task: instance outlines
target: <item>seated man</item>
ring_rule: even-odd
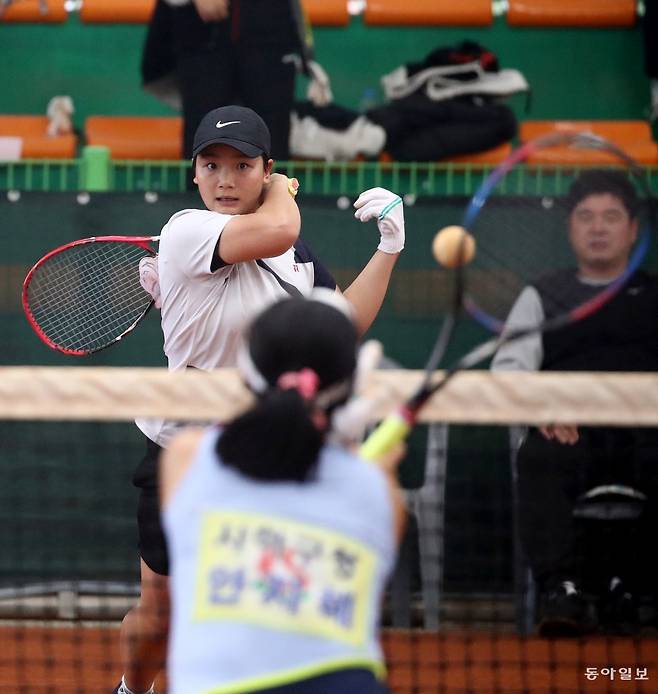
[[[579,497],[596,486],[613,484],[630,486],[647,496],[641,525],[649,529],[648,512],[655,516],[658,503],[658,432],[654,429],[605,427],[598,428],[555,425],[530,429],[518,452],[520,533],[523,549],[542,594],[539,632],[544,635],[578,635],[615,622],[633,622],[636,612],[634,592],[656,587],[654,567],[643,566],[647,586],[638,585],[632,566],[639,559],[628,546],[624,559],[604,568],[601,553],[593,560],[586,558],[576,543],[579,525],[572,512]],[[507,326],[530,325],[559,313],[554,301],[549,299],[550,290],[559,286],[561,297],[570,306],[578,306],[624,272],[637,235],[639,206],[634,187],[624,173],[610,170],[588,170],[573,183],[567,197],[569,241],[575,256],[576,268],[558,271],[523,289],[508,317]],[[658,280],[642,271],[635,272],[621,291],[596,314],[559,330],[518,340],[501,347],[493,360],[492,370],[637,371],[658,371]],[[592,524],[599,533],[603,524]]]

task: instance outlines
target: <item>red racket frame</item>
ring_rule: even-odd
[[[33,277],[37,270],[52,257],[71,248],[85,244],[111,242],[130,243],[156,255],[156,252],[149,242],[160,240],[160,236],[120,236],[103,236],[89,237],[64,244],[52,250],[42,257],[28,272],[23,283],[22,294],[22,304],[24,312],[32,329],[43,342],[52,349],[71,356],[86,356],[105,349],[121,339],[132,331],[141,320],[148,312],[153,305],[153,300],[139,318],[135,321],[111,343],[101,348],[90,351],[68,349],[52,341],[43,331],[35,319],[29,306],[28,297],[28,288]]]

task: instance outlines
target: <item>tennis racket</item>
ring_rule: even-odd
[[[407,402],[396,412],[383,421],[365,441],[359,453],[367,459],[375,459],[405,438],[416,422],[420,410],[432,395],[443,387],[461,370],[474,367],[489,358],[504,344],[537,334],[560,329],[594,314],[616,296],[640,266],[648,251],[655,226],[655,208],[644,171],[621,149],[600,137],[586,133],[565,132],[549,135],[529,142],[516,150],[485,179],[467,205],[461,225],[476,242],[477,252],[473,261],[467,265],[457,262],[453,274],[453,299],[426,366],[422,382]],[[559,280],[563,275],[546,274],[548,268],[567,268],[575,264],[567,233],[572,203],[569,196],[529,194],[523,193],[522,178],[529,170],[522,166],[544,149],[550,149],[554,163],[560,164],[560,151],[568,164],[573,148],[591,150],[590,157],[608,169],[623,173],[624,180],[630,182],[638,202],[637,237],[623,272],[612,282],[587,286],[574,306],[573,295],[566,294]],[[439,379],[433,378],[453,335],[459,318],[469,316],[496,336],[477,346],[446,369]],[[523,288],[541,281],[543,302],[550,309],[537,320],[506,325],[508,314]],[[572,169],[561,169],[561,175],[574,181],[580,175]],[[467,238],[464,234],[457,256],[467,257]],[[542,183],[538,169],[534,180]],[[556,276],[554,288],[548,281]]]
[[[151,237],[98,236],[74,241],[49,252],[30,269],[23,283],[22,301],[27,320],[40,339],[51,348],[68,355],[81,356],[92,354],[115,344],[132,331],[148,312],[154,303],[153,297],[140,285],[139,263],[142,258],[156,256],[151,242],[159,240],[159,236]]]

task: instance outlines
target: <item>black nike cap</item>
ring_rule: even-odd
[[[237,149],[248,157],[252,158],[264,155],[269,156],[271,145],[271,138],[269,130],[262,118],[252,109],[240,106],[231,105],[218,108],[211,111],[204,116],[196,130],[193,143],[193,157],[197,156],[204,148],[212,144],[221,143],[229,145]]]

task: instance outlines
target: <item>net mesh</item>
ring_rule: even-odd
[[[0,198],[3,221],[11,233],[0,235],[3,269],[0,278],[0,390],[0,608],[0,688],[21,693],[111,691],[120,678],[119,623],[137,599],[139,572],[135,516],[137,493],[130,480],[144,452],[144,440],[130,419],[140,416],[203,420],[225,420],[249,402],[234,372],[168,374],[158,368],[134,369],[124,365],[162,366],[162,333],[154,311],[129,338],[84,362],[94,368],[70,368],[71,361],[40,343],[27,324],[20,305],[20,284],[35,260],[59,245],[94,234],[157,233],[163,221],[180,209],[199,206],[192,194],[161,195],[155,202],[139,194],[92,194],[87,202],[73,193],[30,193],[13,202]],[[440,692],[658,692],[656,625],[647,620],[631,637],[599,633],[580,639],[539,640],[534,633],[525,565],[519,549],[511,459],[510,423],[568,421],[586,424],[656,427],[658,416],[658,376],[646,374],[461,373],[430,402],[410,440],[400,472],[409,512],[409,527],[384,607],[382,636],[391,690],[396,694],[436,694]],[[392,358],[408,367],[421,367],[448,305],[452,278],[434,262],[429,251],[436,229],[458,222],[483,173],[466,171],[460,178],[413,169],[405,173],[395,165],[386,179],[348,176],[349,191],[376,185],[425,194],[439,191],[447,195],[423,196],[404,210],[411,241],[395,271],[388,296],[372,331]],[[354,218],[347,199],[309,196],[311,191],[329,191],[308,181],[303,185],[304,236],[345,288],[372,254],[373,238]],[[531,204],[565,193],[574,172],[517,169],[504,181],[503,195],[532,196]],[[372,416],[379,419],[415,390],[420,374],[393,369],[374,373],[368,390],[379,404]],[[447,364],[489,336],[483,330],[465,321],[450,347]],[[654,541],[624,553],[626,560],[651,564]],[[513,226],[502,243],[511,246],[518,233]]]
[[[655,225],[655,213],[648,179],[644,171],[613,146],[597,138],[567,133],[548,137],[542,146],[540,139],[526,145],[531,157],[539,151],[544,155],[555,153],[553,138],[566,137],[569,145],[564,154],[574,149],[592,154],[604,154],[605,167],[568,173],[557,196],[547,190],[541,195],[515,195],[509,188],[507,178],[514,179],[514,167],[500,166],[482,185],[466,209],[463,223],[476,239],[477,249],[464,284],[473,316],[478,320],[504,323],[524,286],[540,286],[547,317],[553,318],[574,311],[578,305],[589,301],[602,288],[591,285],[578,296],[564,288],[569,276],[579,271],[604,268],[610,274],[610,258],[614,256],[614,244],[623,239],[630,245],[639,238],[629,262],[628,274],[632,273],[642,261]],[[620,275],[626,259],[611,276]]]
[[[511,435],[518,424],[557,420],[652,427],[658,424],[656,376],[645,374],[500,374],[469,372],[460,374],[429,403],[400,470],[410,521],[384,604],[382,638],[388,670],[388,684],[394,694],[435,694],[439,692],[658,692],[658,633],[647,601],[641,604],[643,623],[627,635],[598,632],[578,639],[546,639],[535,636],[523,560],[517,553]],[[0,542],[0,685],[10,692],[109,692],[120,679],[119,626],[124,614],[138,599],[139,568],[134,517],[137,497],[130,478],[143,453],[144,439],[130,420],[135,416],[166,416],[199,421],[228,418],[250,402],[234,371],[169,374],[160,369],[7,367],[0,369],[0,509],[3,531]],[[380,404],[371,416],[376,420],[410,394],[422,375],[414,371],[386,370],[373,373],[365,391]],[[641,560],[626,544],[621,556],[626,562]],[[166,679],[160,678],[156,692],[166,692]]]

